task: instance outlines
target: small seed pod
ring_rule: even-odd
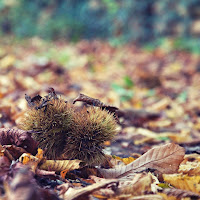
[[[21,121],[19,127],[24,130],[28,130],[32,132],[32,135],[35,140],[39,142],[39,147],[46,151],[47,158],[52,159],[56,159],[60,156],[63,151],[65,144],[67,134],[70,130],[70,128],[73,124],[73,120],[74,110],[70,104],[66,103],[63,99],[59,98],[55,98],[45,102],[45,106],[41,106],[42,104],[42,100],[36,102],[34,107],[30,107]],[[44,98],[43,101],[44,103]]]
[[[100,108],[89,107],[89,108],[84,107],[81,111],[75,114],[74,122],[71,131],[66,138],[66,142],[64,152],[62,156],[67,159],[78,159],[83,161],[89,165],[97,165],[105,161],[105,156],[103,152],[103,144],[105,141],[113,139],[116,133],[116,122],[114,116],[107,111]]]

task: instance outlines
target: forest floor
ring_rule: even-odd
[[[34,38],[23,42],[11,44],[5,41],[1,41],[0,50],[0,149],[0,199],[43,199],[150,199],[196,199],[200,198],[200,107],[200,57],[194,54],[168,49],[158,48],[152,51],[145,50],[131,44],[119,47],[112,47],[108,43],[100,41],[81,41],[75,44],[60,41],[52,43],[45,42],[37,38]],[[28,106],[25,98],[25,94],[32,97],[38,94],[43,97],[48,93],[49,87],[54,88],[58,96],[62,96],[66,101],[71,102],[81,93],[104,103],[118,108],[117,119],[117,134],[113,141],[104,141],[107,164],[102,163],[98,166],[82,167],[77,160],[68,160],[65,168],[51,170],[47,167],[44,171],[39,167],[43,158],[43,151],[39,149],[37,155],[22,148],[18,143],[20,132],[18,125]],[[82,106],[81,102],[77,105]],[[20,198],[21,191],[23,194]]]

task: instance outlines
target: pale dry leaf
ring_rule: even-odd
[[[177,172],[178,168],[184,157],[185,153],[184,148],[180,147],[180,146],[173,143],[170,143],[165,145],[153,148],[144,154],[133,162],[125,166],[113,168],[114,169],[99,169],[100,173],[102,174],[104,178],[131,178],[134,173],[136,172],[140,172],[147,169],[153,169],[162,174],[164,173],[167,174],[171,174]]]
[[[39,176],[55,176],[56,174],[56,172],[54,171],[50,171],[44,170],[36,169],[35,173]]]
[[[80,167],[79,163],[80,165],[81,160],[47,160],[41,165],[40,165],[39,169],[51,171],[55,171],[60,172],[64,170],[70,171],[75,169],[79,169]]]
[[[57,186],[56,188],[59,190],[59,194],[60,196],[64,194],[72,185],[73,184],[71,184],[68,182]]]
[[[111,184],[115,184],[118,183],[118,180],[112,179],[108,180],[103,181],[105,182],[96,183],[86,187],[79,189],[69,188],[65,193],[63,197],[64,200],[77,200],[84,197],[86,200],[85,196],[86,197],[93,192],[101,188],[104,188]]]
[[[200,175],[200,162],[188,162],[188,160],[185,164],[181,164],[179,168],[179,173],[187,174],[191,176],[192,175]]]
[[[153,179],[150,173],[138,173],[140,174],[135,174],[134,178],[131,180],[124,181],[120,183],[119,188],[120,189],[116,192],[120,195],[123,194],[130,194],[136,196],[143,195],[147,192],[152,192],[151,189],[151,184],[153,183]]]

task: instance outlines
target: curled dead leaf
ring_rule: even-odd
[[[114,113],[119,109],[116,107],[107,105],[102,102],[98,99],[95,99],[90,97],[83,94],[79,94],[79,96],[78,97],[74,99],[73,104],[74,104],[78,101],[85,102],[86,104],[102,108],[102,109],[106,109],[108,111],[112,113]]]
[[[37,143],[31,136],[31,134],[30,134],[26,131],[18,129],[0,128],[0,144],[3,145],[16,145],[17,147],[21,147],[31,154],[35,154],[37,150]]]
[[[33,172],[35,172],[37,168],[39,163],[40,163],[43,158],[43,150],[39,148],[38,151],[37,155],[35,156],[32,155],[28,153],[24,153],[20,156],[19,160],[22,164],[27,165],[29,165]]]

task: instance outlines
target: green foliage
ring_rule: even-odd
[[[131,100],[134,94],[132,90],[127,89],[120,85],[115,83],[114,82],[111,86],[114,91],[119,95],[121,103],[122,102]]]
[[[147,48],[153,49],[153,47],[158,45],[163,41],[158,38],[177,36],[182,39],[176,39],[175,48],[187,50],[194,52],[199,52],[199,45],[195,42],[199,35],[194,36],[191,28],[192,22],[196,20],[200,17],[198,12],[200,5],[198,0],[179,0],[175,1],[167,0],[164,1],[160,0],[145,0],[141,1],[133,0],[59,0],[37,0],[33,1],[27,0],[2,0],[0,3],[0,26],[1,28],[0,32],[6,34],[10,33],[14,34],[18,37],[31,37],[36,35],[46,39],[52,39],[63,38],[75,41],[84,38],[90,39],[93,38],[99,38],[108,39],[113,46],[118,46],[130,41],[134,41],[140,44],[144,44],[150,41],[156,41]]]
[[[129,76],[125,76],[123,79],[124,81],[125,87],[130,88],[131,88],[135,85],[134,84],[132,80]]]

